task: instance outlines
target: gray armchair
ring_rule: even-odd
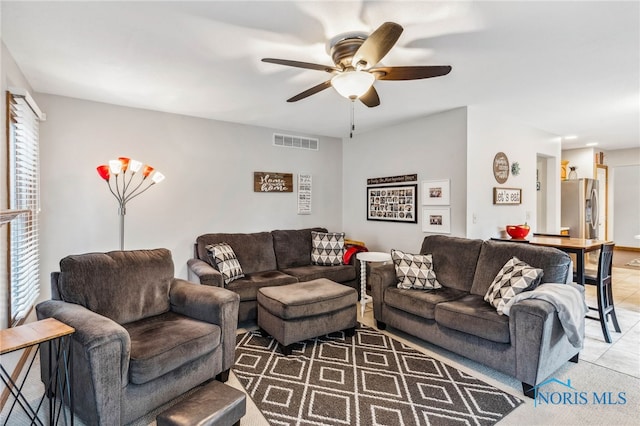
[[[75,414],[88,425],[120,425],[129,423],[176,397],[204,382],[216,378],[226,382],[229,370],[233,366],[239,302],[238,294],[225,289],[194,284],[174,277],[174,266],[169,249],[119,251],[68,256],[60,261],[60,272],[52,273],[52,299],[36,305],[38,319],[53,317],[75,328],[72,343],[73,362],[72,381]],[[42,361],[41,372],[43,381],[49,377],[48,365]]]

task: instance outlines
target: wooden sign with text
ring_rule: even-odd
[[[260,172],[254,172],[254,192],[293,192],[293,173]]]
[[[417,181],[417,174],[410,174],[406,175],[386,177],[372,178],[367,179],[367,185],[373,185],[386,184],[408,182],[412,182]]]

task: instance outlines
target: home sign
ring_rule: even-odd
[[[254,172],[254,192],[293,192],[293,173],[262,172]]]

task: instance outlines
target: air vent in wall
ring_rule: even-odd
[[[273,144],[277,146],[295,148],[311,150],[318,150],[319,143],[318,139],[299,136],[288,135],[273,133]]]

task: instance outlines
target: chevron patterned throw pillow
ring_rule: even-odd
[[[225,286],[237,279],[245,276],[241,266],[232,247],[228,244],[223,242],[205,246],[212,263],[222,275],[224,280]]]
[[[311,231],[312,237],[311,263],[314,265],[328,266],[343,265],[344,243],[344,233],[327,233]]]
[[[442,287],[436,278],[436,274],[433,268],[432,254],[425,254],[427,255],[403,253],[402,251],[391,249],[391,256],[395,266],[396,276],[398,280],[397,288],[406,289],[421,289],[425,290],[432,289],[437,289]]]
[[[541,281],[543,274],[543,270],[531,266],[514,256],[503,267],[496,276],[483,299],[488,302],[497,309],[498,314],[503,315],[503,309],[507,302],[518,294],[525,291],[534,289]]]

